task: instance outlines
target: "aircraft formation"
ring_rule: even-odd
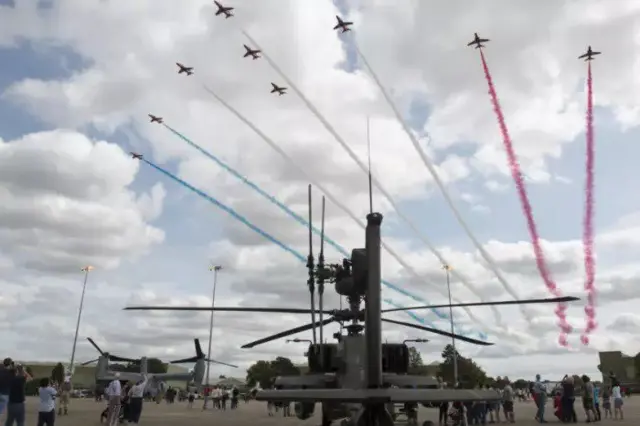
[[[450,390],[446,391],[436,390],[432,381],[407,375],[407,345],[381,343],[381,326],[383,322],[409,327],[480,345],[493,345],[488,342],[415,324],[383,318],[382,314],[387,312],[456,307],[542,303],[565,303],[578,300],[574,297],[559,297],[548,299],[518,300],[418,306],[381,310],[380,305],[380,229],[382,215],[371,211],[367,218],[365,249],[354,249],[349,258],[344,258],[342,264],[325,265],[322,244],[318,265],[314,267],[311,243],[308,263],[311,298],[311,309],[253,307],[222,307],[130,306],[127,310],[208,311],[311,314],[312,322],[245,344],[242,348],[251,348],[264,343],[309,330],[313,330],[314,340],[309,349],[309,363],[313,374],[301,377],[281,377],[276,382],[277,389],[260,392],[257,399],[272,401],[297,401],[296,414],[300,419],[308,418],[316,402],[323,403],[322,424],[326,425],[347,413],[352,425],[393,425],[384,409],[385,402],[427,402],[438,403],[444,401],[491,401],[501,399],[497,393],[477,391]],[[333,283],[338,294],[347,298],[349,309],[325,310],[321,304],[325,280]],[[348,334],[336,333],[337,344],[325,344],[322,335],[322,327],[333,322],[344,324]],[[467,46],[481,49],[491,40],[475,34]],[[261,50],[243,44],[245,58],[260,59]],[[337,23],[332,29],[347,32],[353,24],[336,16]],[[218,8],[216,15],[231,17],[233,8],[223,6],[216,1]],[[287,88],[272,82],[271,92],[280,96],[286,94]],[[596,52],[589,46],[586,53],[578,57],[590,61],[602,52]],[[179,74],[193,75],[193,68],[178,63]],[[314,305],[314,289],[317,282],[319,293],[319,308]],[[163,118],[149,114],[151,122],[163,124]],[[315,342],[315,328],[320,328],[320,343]],[[385,389],[390,384],[412,389]],[[133,158],[143,160],[143,155],[131,152]],[[324,241],[324,202],[323,198],[323,227],[321,245]],[[310,236],[311,241],[311,218],[309,218]],[[366,307],[359,307],[363,301]]]

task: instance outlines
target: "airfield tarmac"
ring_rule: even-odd
[[[266,403],[253,401],[246,404],[241,402],[238,409],[223,411],[215,410],[201,411],[202,401],[196,401],[192,410],[184,403],[165,404],[145,403],[140,425],[159,426],[209,426],[213,424],[223,424],[227,426],[245,426],[316,425],[320,424],[319,417],[301,421],[294,417],[284,418],[280,415],[273,417],[267,416]],[[89,399],[73,399],[69,416],[61,416],[56,419],[56,426],[82,426],[99,425],[99,415],[106,405]],[[640,425],[640,398],[632,397],[625,400],[625,421],[603,420],[599,425]],[[539,425],[534,421],[535,405],[531,402],[518,402],[515,407],[516,423],[522,425],[527,426]],[[37,398],[28,398],[27,404],[28,408],[26,424],[35,424],[37,417]],[[437,422],[438,410],[421,408],[419,415],[420,425],[423,420],[431,420]],[[578,410],[579,423],[584,423],[584,414]],[[549,423],[560,423],[554,418],[548,417]],[[551,408],[547,409],[547,416],[551,415]]]

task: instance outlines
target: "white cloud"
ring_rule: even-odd
[[[361,71],[347,73],[339,66],[347,60],[343,42],[330,31],[337,8],[329,1],[316,1],[313,6],[282,0],[275,3],[238,3],[235,19],[217,20],[210,1],[198,0],[186,6],[167,0],[88,2],[62,0],[41,11],[26,2],[0,12],[0,45],[9,46],[24,38],[39,46],[61,46],[83,57],[83,66],[57,79],[16,78],[2,97],[55,129],[0,144],[0,262],[3,316],[22,319],[11,326],[13,350],[32,358],[67,357],[67,346],[56,344],[41,354],[42,341],[71,342],[80,282],[65,275],[90,262],[98,268],[92,273],[82,334],[94,336],[113,352],[178,357],[192,354],[190,338],[207,336],[208,314],[112,314],[125,303],[209,304],[210,280],[203,265],[212,260],[224,265],[217,304],[293,306],[307,301],[304,265],[233,219],[220,215],[175,184],[151,183],[163,178],[125,153],[133,148],[224,202],[286,244],[306,256],[306,228],[294,224],[282,212],[161,126],[147,124],[147,112],[158,115],[306,218],[306,178],[200,87],[205,83],[259,127],[314,179],[323,184],[360,218],[368,211],[366,177],[293,93],[279,98],[269,94],[270,82],[284,83],[264,60],[243,60],[241,28],[247,29],[332,124],[362,162],[366,162],[366,116],[371,116],[372,163],[375,175],[418,223],[418,228],[434,238],[449,263],[466,275],[477,292],[490,299],[506,298],[504,290],[475,251],[452,236],[450,217],[432,213],[442,197],[370,77]],[[476,232],[521,297],[546,295],[529,244],[521,241],[522,230],[499,222],[513,185],[476,53],[463,47],[474,30],[492,39],[487,55],[528,184],[545,188],[574,180],[554,172],[550,162],[565,158],[567,148],[583,130],[584,93],[575,90],[584,82],[584,66],[575,60],[589,31],[612,35],[599,38],[597,47],[618,60],[616,67],[605,61],[594,62],[599,81],[597,104],[611,110],[620,125],[635,126],[638,120],[636,69],[638,10],[629,0],[619,3],[627,14],[603,14],[604,1],[590,1],[577,7],[560,3],[536,8],[497,0],[491,8],[475,0],[462,9],[447,5],[352,3],[351,17],[356,23],[357,43],[405,112],[418,95],[428,100],[430,113],[424,127],[413,132],[431,135],[427,152],[448,187],[461,199]],[[464,329],[483,327],[498,344],[482,351],[462,345],[463,352],[477,355],[492,374],[530,374],[514,362],[505,367],[503,357],[519,355],[541,365],[553,356],[560,371],[576,364],[593,374],[596,349],[615,346],[634,352],[633,345],[606,327],[621,330],[618,304],[632,300],[639,273],[632,263],[608,261],[622,248],[629,256],[639,251],[638,221],[629,215],[598,235],[599,330],[591,349],[580,348],[574,332],[570,354],[556,346],[557,328],[552,306],[526,308],[535,318],[528,325],[517,308],[499,309],[505,327],[496,327],[497,315],[487,308],[454,314]],[[375,190],[375,206],[385,214],[384,230],[387,242],[422,276],[418,279],[385,253],[384,278],[434,301],[444,300],[444,277],[437,260],[405,233],[389,202]],[[301,349],[279,341],[247,352],[237,351],[241,344],[308,318],[224,314],[216,315],[214,357],[246,365],[257,358],[274,354],[299,355]],[[551,271],[564,292],[582,294],[582,249],[579,241],[546,233],[543,245]],[[326,234],[347,248],[363,245],[363,231],[332,203],[327,204]],[[176,74],[175,61],[195,66],[196,75],[188,78]],[[584,321],[581,303],[570,309],[570,320],[578,330]],[[452,285],[457,299],[477,299],[455,279]],[[386,289],[384,295],[408,306],[417,302]],[[45,333],[36,327],[38,315],[47,315],[52,328]],[[389,339],[413,336],[411,332],[388,327]],[[91,127],[105,135],[97,142],[85,134]],[[339,261],[338,252],[327,246],[327,260]],[[92,356],[92,348],[81,344],[80,358]],[[448,342],[437,337],[431,342],[435,351]],[[336,307],[340,301],[329,293],[326,305]],[[313,215],[317,225],[320,211],[317,196]],[[151,189],[139,191],[137,177]],[[424,316],[445,327],[432,313]]]

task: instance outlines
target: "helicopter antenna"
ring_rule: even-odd
[[[322,197],[321,220],[321,237],[320,250],[318,258],[317,272],[318,280],[318,296],[319,320],[320,324],[319,328],[320,360],[320,364],[322,368],[324,358],[322,349],[323,341],[323,310],[324,276],[324,256],[325,224],[325,196]]]
[[[316,340],[315,317],[315,296],[314,298],[315,288],[314,259],[313,254],[312,211],[312,187],[310,183],[308,186],[308,213],[309,219],[308,221],[309,225],[308,229],[309,233],[309,252],[307,261],[308,275],[309,273],[308,284],[310,295],[311,314],[313,343],[315,345],[317,340]]]
[[[370,214],[374,213],[373,212],[373,205],[372,186],[372,182],[371,159],[371,153],[370,130],[370,118],[371,117],[367,116],[367,121],[366,130],[367,140],[368,162],[368,182],[369,200]]]

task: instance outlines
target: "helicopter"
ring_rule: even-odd
[[[310,374],[299,376],[282,376],[275,378],[274,389],[258,391],[256,400],[280,403],[295,402],[295,415],[303,421],[312,417],[317,403],[321,403],[322,426],[328,426],[341,418],[343,426],[390,426],[394,424],[394,417],[388,408],[390,404],[401,403],[429,405],[453,401],[469,402],[480,401],[492,402],[501,400],[500,393],[492,390],[458,389],[439,389],[437,380],[432,377],[408,375],[409,349],[406,344],[382,343],[381,327],[383,322],[408,327],[487,347],[492,343],[425,326],[381,317],[387,312],[453,307],[553,303],[564,303],[580,300],[576,297],[560,297],[545,299],[514,300],[419,306],[381,310],[381,242],[380,231],[383,218],[382,214],[373,212],[370,187],[370,212],[367,216],[365,248],[352,249],[351,257],[338,264],[324,264],[324,229],[325,201],[322,197],[321,243],[317,266],[314,262],[312,242],[311,189],[309,184],[309,252],[307,263],[311,309],[258,307],[186,307],[164,306],[129,306],[125,310],[202,311],[250,312],[311,315],[311,322],[246,344],[241,348],[249,348],[309,330],[314,334],[307,353]],[[327,282],[333,284],[336,292],[347,299],[348,305],[346,309],[325,310],[323,304],[324,287]],[[347,334],[340,332],[333,334],[338,343],[324,343],[323,327],[331,323],[338,323],[344,326]],[[315,289],[317,283],[318,307],[315,306]],[[434,425],[429,420],[423,426]],[[316,341],[316,329],[320,331]]]
[[[96,383],[107,383],[117,378],[122,381],[131,381],[136,382],[147,378],[151,383],[152,387],[157,387],[160,382],[164,382],[170,380],[193,382],[199,386],[202,382],[205,374],[206,366],[206,362],[211,362],[237,368],[235,365],[211,359],[207,359],[201,348],[199,339],[194,339],[195,352],[195,356],[188,358],[171,361],[168,363],[172,364],[195,363],[195,367],[191,371],[184,373],[171,373],[151,374],[147,373],[147,358],[143,357],[136,359],[122,357],[105,352],[98,346],[92,338],[88,337],[87,339],[92,346],[99,352],[100,356],[96,359],[82,363],[81,365],[88,365],[92,363],[97,362],[95,375]],[[109,370],[109,361],[129,363],[140,366],[140,372],[122,372]]]

